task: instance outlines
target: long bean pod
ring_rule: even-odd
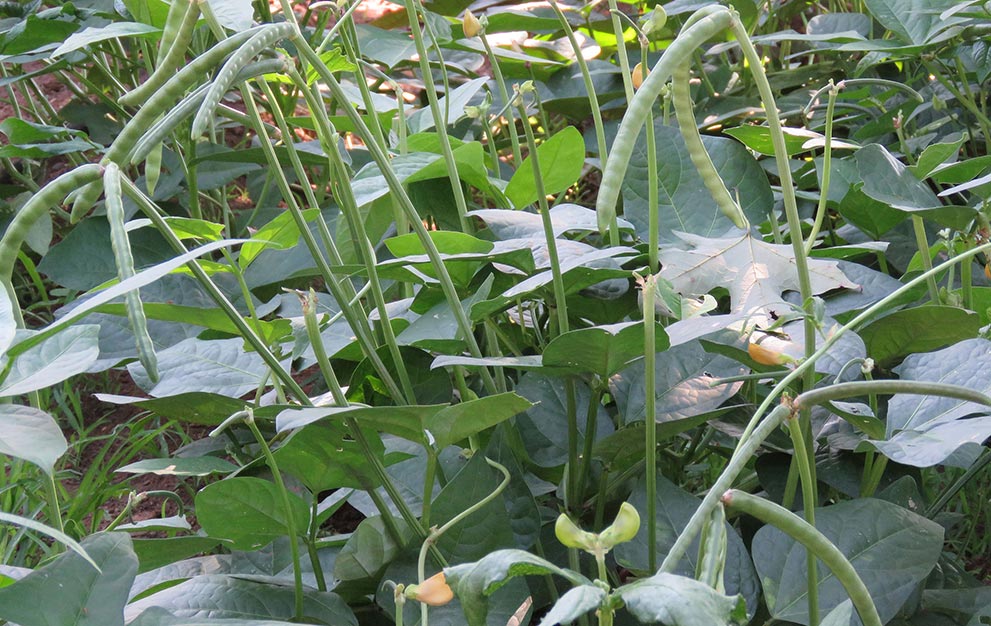
[[[201,0],[192,0],[188,5],[182,20],[176,31],[174,38],[164,55],[159,57],[156,69],[143,83],[118,99],[119,104],[126,106],[134,106],[142,104],[160,87],[168,80],[183,63],[187,51],[192,40],[196,25],[200,15],[200,6]]]
[[[655,102],[675,68],[691,55],[693,51],[714,35],[726,29],[732,23],[732,13],[724,7],[718,6],[708,10],[706,15],[687,28],[673,41],[647,76],[629,106],[614,140],[603,175],[596,206],[599,230],[605,234],[616,215],[616,210],[622,184],[639,134]]]
[[[118,164],[110,163],[105,167],[104,180],[107,217],[111,232],[111,244],[118,270],[118,278],[122,281],[132,277],[135,273],[131,249],[125,225],[125,215],[121,184],[121,172]],[[138,289],[128,291],[125,295],[126,310],[135,338],[138,357],[152,383],[158,381],[157,358],[147,326],[147,321]]]
[[[193,0],[172,0],[167,15],[166,20],[159,43],[158,50],[158,58],[167,53],[175,40],[178,31],[182,23],[188,6]]]
[[[865,626],[882,626],[882,622],[872,599],[869,591],[849,561],[833,543],[814,527],[798,516],[779,505],[742,491],[729,490],[721,497],[724,505],[748,514],[780,530],[808,549],[830,569],[845,589]]]
[[[193,121],[191,135],[194,139],[202,135],[205,131],[215,110],[224,95],[236,81],[240,72],[255,56],[268,49],[280,40],[290,37],[294,32],[294,25],[285,23],[267,25],[254,35],[234,52],[218,73],[207,93]]]

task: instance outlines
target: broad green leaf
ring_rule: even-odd
[[[55,44],[63,42],[80,27],[77,22],[54,19],[44,19],[35,14],[31,14],[1,35],[0,36],[0,52],[4,55],[15,55],[42,49],[49,49],[54,48]]]
[[[437,449],[443,449],[506,420],[532,407],[532,403],[515,393],[504,393],[471,400],[450,406],[426,418],[424,426],[434,438]]]
[[[139,559],[139,574],[163,567],[181,560],[211,551],[224,541],[220,539],[193,535],[155,539],[133,539],[133,548]]]
[[[917,179],[924,180],[938,167],[948,162],[955,163],[961,147],[965,141],[965,137],[960,137],[955,140],[931,144],[925,148],[914,165],[910,165],[909,169]]]
[[[10,145],[18,145],[42,143],[54,138],[67,135],[71,136],[80,134],[80,131],[60,126],[55,126],[30,122],[16,117],[11,117],[0,122],[0,132],[6,136]]]
[[[17,396],[57,384],[75,375],[85,372],[99,356],[99,348],[98,341],[99,327],[95,325],[79,325],[65,330],[18,355],[14,360],[6,377],[0,385],[0,396]],[[18,344],[14,344],[11,349],[16,351]]]
[[[451,562],[463,562],[480,558],[496,550],[513,546],[514,539],[504,501],[499,497],[491,501],[461,521],[448,532],[441,536],[437,543],[438,547]],[[503,475],[488,465],[483,455],[474,455],[434,498],[431,511],[431,525],[442,525],[493,492],[503,479]]]
[[[143,302],[143,308],[148,319],[191,324],[228,334],[239,335],[240,330],[226,313],[218,308],[208,308],[156,302]],[[270,321],[264,320],[245,322],[255,329],[267,344],[277,343],[292,334],[292,322],[287,319],[278,319]],[[100,306],[97,312],[120,316],[127,316],[125,303],[111,303]]]
[[[528,372],[522,376],[515,391],[535,405],[516,418],[516,425],[531,461],[539,467],[559,467],[568,461],[568,394],[566,384],[559,378],[535,372]],[[575,381],[575,405],[577,409],[579,438],[584,439],[587,426],[588,407],[591,400],[591,390],[584,382]],[[612,433],[614,429],[604,407],[596,407],[595,438],[600,439]]]
[[[150,395],[160,397],[197,392],[215,393],[236,398],[255,390],[263,383],[269,373],[268,367],[257,353],[244,351],[242,339],[237,338],[205,341],[197,338],[191,338],[158,352],[159,381],[155,385],[148,379],[143,366],[136,362],[129,365],[128,369],[138,385],[147,390]]]
[[[709,384],[715,379],[743,374],[747,368],[724,356],[706,352],[698,342],[689,342],[674,347],[655,356],[655,391],[656,399],[654,420],[660,423],[689,419],[696,415],[715,409],[735,394],[742,384],[738,382],[714,387]],[[632,364],[609,379],[610,390],[615,397],[623,425],[645,420],[646,403],[644,382],[645,366],[642,361]]]
[[[981,445],[991,434],[991,408],[972,403],[945,397],[902,394],[896,394],[889,402],[887,422],[887,440],[869,442],[889,458],[903,464],[921,467],[943,464],[959,467],[969,467],[981,452]],[[918,380],[960,385],[984,393],[991,393],[991,342],[984,339],[970,339],[936,352],[910,355],[894,371],[904,380]]]
[[[391,69],[400,62],[412,59],[416,52],[415,44],[409,34],[404,32],[383,29],[369,24],[357,24],[356,28],[360,46],[364,54],[370,59],[383,64],[386,68]]]
[[[774,309],[785,311],[790,308],[784,301],[783,292],[799,290],[797,269],[793,249],[789,246],[766,243],[747,232],[739,237],[713,239],[681,233],[678,237],[690,248],[686,250],[672,247],[663,247],[661,251],[662,276],[672,283],[676,291],[692,294],[706,293],[719,286],[729,291],[731,311],[749,314],[756,312],[768,313]],[[836,260],[810,259],[808,264],[812,294],[816,295],[836,289],[856,289],[857,285],[850,281],[839,268]]]
[[[465,107],[471,100],[485,85],[488,79],[484,77],[469,80],[451,90],[451,92],[438,100],[438,108],[445,113],[444,117],[446,125],[452,125],[465,115]],[[428,107],[417,108],[406,120],[411,130],[415,133],[421,133],[435,127],[434,118]]]
[[[122,0],[124,6],[133,18],[139,22],[153,26],[160,29],[165,25],[170,3],[163,0]]]
[[[605,379],[619,371],[630,362],[644,356],[644,327],[642,322],[625,322],[618,324],[593,327],[571,331],[557,336],[545,347],[543,354],[543,364],[547,366],[575,369],[580,371],[591,372]],[[656,325],[657,352],[667,350],[669,343],[667,335],[661,325]]]
[[[65,553],[54,561],[38,569],[12,585],[0,589],[0,618],[26,626],[124,626],[123,610],[139,564],[132,549],[130,537],[124,533],[99,533],[82,540],[81,545],[99,567],[98,571],[77,553]]]
[[[348,428],[336,421],[324,420],[306,426],[293,434],[274,454],[280,469],[297,477],[314,494],[331,489],[344,488],[366,489],[380,482],[370,466],[370,461],[362,447],[354,438]],[[384,449],[378,435],[370,430],[374,425],[356,418],[357,423],[362,425],[370,448],[370,453],[378,457],[380,463],[384,463]],[[380,412],[399,412],[403,407],[381,407]]]
[[[228,618],[215,619],[199,617],[178,617],[160,607],[151,607],[146,610],[135,620],[131,622],[129,626],[258,626],[284,626],[287,622],[283,620]]]
[[[867,347],[868,355],[883,367],[887,368],[898,359],[913,353],[926,352],[942,348],[960,341],[976,337],[982,324],[980,316],[964,309],[948,306],[921,306],[894,312],[873,322],[858,332]]]
[[[68,54],[86,47],[92,44],[121,37],[142,36],[147,36],[154,33],[159,33],[160,29],[144,24],[133,22],[115,22],[102,27],[88,27],[69,36],[52,54],[53,58]]]
[[[954,24],[958,19],[947,20],[941,19],[940,13],[954,5],[954,0],[865,0],[865,5],[872,15],[904,44],[922,45],[930,42],[937,33]]]
[[[869,591],[884,624],[892,619],[921,582],[930,573],[942,551],[943,529],[938,524],[898,506],[881,500],[859,499],[817,509],[815,513],[816,526],[849,560]],[[765,526],[754,536],[752,550],[755,565],[763,583],[765,595],[772,618],[808,625],[806,548],[775,527]],[[821,618],[848,599],[847,592],[832,573],[819,562],[818,589]]]
[[[396,544],[387,530],[381,516],[363,519],[335,559],[333,576],[342,581],[354,581],[369,580],[373,585],[378,582],[379,577],[386,567],[399,553],[403,546]],[[408,525],[400,524],[400,529],[408,529]]]
[[[542,575],[549,574],[559,576],[574,585],[587,585],[592,583],[587,578],[575,572],[561,568],[542,558],[522,550],[509,549],[494,551],[476,562],[449,567],[444,570],[448,584],[454,588],[456,596],[461,602],[469,626],[482,626],[486,624],[486,616],[488,612],[488,597],[511,579],[518,576]]]
[[[540,626],[553,626],[570,623],[581,616],[598,608],[606,596],[606,592],[599,586],[584,584],[572,588],[562,595],[541,620]]]
[[[299,241],[300,231],[291,211],[286,210],[252,235],[251,239],[242,245],[238,259],[239,264],[243,270],[262,252],[268,247],[284,249],[294,245]],[[319,209],[306,209],[302,213],[303,220],[307,223],[314,221],[319,215]]]
[[[585,161],[585,146],[583,138],[576,128],[568,127],[556,133],[538,147],[537,152],[544,194],[555,194],[565,190],[577,181]],[[529,155],[515,172],[505,190],[505,194],[517,209],[521,209],[537,201],[538,198],[531,157]]]
[[[543,218],[539,214],[524,211],[504,209],[480,209],[468,212],[470,216],[477,217],[484,221],[489,229],[499,240],[506,241],[518,239],[544,238]],[[598,232],[597,218],[594,210],[572,203],[563,203],[549,209],[554,237],[560,237],[567,233],[584,235]],[[621,231],[631,232],[635,229],[632,223],[620,218],[618,224]]]
[[[389,162],[395,174],[400,181],[405,183],[437,178],[448,178],[447,170],[433,164],[443,162],[443,155],[430,152],[413,152],[395,157]],[[377,164],[369,163],[358,172],[352,180],[352,188],[357,206],[362,207],[390,194],[389,188],[384,176]],[[474,186],[484,189],[488,187],[488,177],[479,178],[475,175],[479,170],[476,164],[483,156],[479,150],[480,145],[474,142],[454,148],[455,161],[458,165],[459,176],[465,181]]]
[[[774,156],[774,150],[769,128],[765,126],[750,125],[725,129],[723,132],[735,138],[752,150],[765,155]],[[783,127],[783,132],[788,156],[792,156],[818,148],[822,148],[825,144],[825,138],[822,134],[802,128],[795,128]],[[859,146],[835,139],[831,143],[832,150],[843,149],[855,149]]]
[[[288,534],[287,516],[282,498],[276,485],[268,481],[251,477],[233,477],[207,486],[196,495],[195,506],[197,518],[202,528],[209,536],[231,540],[236,548],[250,550],[259,548],[279,537]],[[302,532],[307,526],[309,518],[309,508],[302,498],[290,492],[288,496],[297,532]]]
[[[34,520],[11,514],[0,511],[0,521],[10,524],[24,527],[34,531],[48,536],[64,544],[77,554],[96,571],[100,571],[100,567],[79,543],[64,533]],[[1,568],[0,573],[4,573]],[[18,579],[23,578],[21,575]]]
[[[208,476],[214,474],[226,474],[237,470],[239,467],[219,457],[203,456],[201,457],[179,457],[141,460],[127,465],[116,470],[121,473],[184,476]]]
[[[226,28],[235,32],[244,31],[251,27],[254,14],[254,9],[250,0],[207,0],[219,23]]]
[[[656,482],[657,494],[656,524],[657,532],[656,546],[658,555],[666,554],[699,506],[700,500],[669,481],[664,476],[659,474]],[[740,594],[745,598],[751,615],[756,609],[760,591],[760,586],[747,550],[735,529],[727,523],[727,550],[725,574],[726,592],[732,595]],[[612,552],[620,565],[638,572],[649,573],[646,517],[646,479],[641,477],[637,483],[628,501],[639,511],[644,522],[633,540],[616,546]],[[696,537],[674,573],[686,576],[693,576],[695,572],[699,541]]]
[[[187,581],[131,603],[127,608],[126,615],[132,619],[151,607],[160,607],[169,611],[177,617],[219,620],[273,620],[284,623],[294,616],[294,591],[291,584],[273,584],[224,575],[198,575]],[[314,622],[342,626],[357,626],[357,620],[347,604],[336,594],[308,589],[304,589],[303,607],[305,615]],[[183,621],[178,623],[184,626],[196,626],[201,623],[207,626],[212,622]],[[248,625],[255,626],[249,621]]]
[[[668,626],[726,626],[745,623],[747,619],[746,604],[741,596],[731,597],[722,595],[707,585],[688,577],[664,572],[619,588],[617,592],[624,601],[627,610],[644,623],[662,622]]]
[[[657,164],[658,211],[661,241],[677,241],[676,232],[709,237],[720,237],[739,232],[730,220],[722,214],[692,163],[686,147],[678,129],[664,124],[658,116],[654,123]],[[734,197],[739,197],[744,213],[755,224],[764,221],[773,203],[771,191],[766,175],[757,162],[739,142],[729,138],[704,137],[703,141],[719,174]],[[648,237],[648,198],[650,181],[647,172],[647,146],[644,134],[637,141],[622,189],[624,216],[635,225],[639,236],[645,241]]]
[[[50,476],[54,474],[54,467],[58,460],[67,451],[67,443],[58,424],[52,416],[38,409],[31,407],[12,404],[0,404],[0,453],[31,462],[40,468]]]
[[[164,418],[184,421],[195,424],[217,426],[234,413],[244,408],[244,403],[234,398],[210,393],[192,392],[160,398],[145,398],[104,394],[95,394],[96,398],[103,402],[114,404],[126,404],[148,410]],[[256,410],[256,418],[260,412]]]

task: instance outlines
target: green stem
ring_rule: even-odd
[[[650,275],[643,282],[644,355],[645,374],[644,378],[645,400],[645,459],[646,467],[645,474],[647,501],[647,541],[649,570],[654,572],[657,568],[656,521],[656,478],[657,468],[656,413],[656,347],[655,314],[656,276]]]
[[[814,553],[832,572],[845,589],[865,626],[882,626],[882,622],[869,592],[854,568],[840,550],[827,538],[814,527],[783,507],[744,492],[729,490],[721,498],[726,506],[748,514],[782,531]]]
[[[53,474],[49,474],[48,479],[45,483],[46,487],[46,493],[50,514],[55,521],[55,528],[64,533],[64,525],[55,479]]]
[[[991,397],[977,391],[958,385],[915,380],[872,380],[840,383],[802,393],[794,401],[796,407],[806,408],[837,400],[870,394],[906,394],[929,395],[952,398],[991,406]]]
[[[813,461],[810,457],[804,438],[802,425],[793,416],[786,420],[792,441],[796,461],[802,485],[803,503],[804,520],[814,528],[815,522],[816,489],[813,483],[812,470]],[[816,558],[811,548],[807,548],[807,577],[809,626],[819,626],[818,574]]]
[[[827,211],[827,201],[831,181],[832,141],[832,134],[835,104],[839,89],[831,81],[827,91],[828,99],[825,122],[825,141],[823,157],[823,172],[822,183],[820,187],[820,197],[818,202],[814,224],[805,244],[805,252],[807,256],[815,245]]]
[[[479,36],[488,56],[494,79],[503,107],[510,103],[510,98],[501,69],[499,62],[487,38],[484,29]],[[523,162],[513,106],[506,107],[507,127],[512,149],[514,168],[518,168]],[[498,175],[498,160],[495,164]]]
[[[932,269],[932,258],[923,220],[922,216],[912,215],[911,219],[922,266],[928,274]],[[930,297],[933,304],[940,304],[939,290],[936,281],[935,275],[929,274],[926,281]]]
[[[289,498],[289,494],[268,443],[262,435],[256,424],[252,413],[249,408],[244,421],[251,431],[262,450],[272,474],[281,498],[286,518],[285,522],[287,529],[293,566],[294,580],[295,620],[302,620],[304,616],[303,601],[303,589],[300,553],[294,512]]]

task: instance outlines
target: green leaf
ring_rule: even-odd
[[[849,560],[869,591],[883,623],[890,621],[936,564],[942,550],[943,530],[938,524],[896,505],[881,500],[858,499],[815,510],[816,526]],[[752,551],[755,565],[762,581],[771,616],[778,620],[808,624],[806,548],[778,529],[765,525],[754,536]],[[847,592],[834,575],[819,563],[818,591],[821,618],[848,599]]]
[[[705,584],[688,577],[665,573],[661,573],[621,587],[615,592],[625,601],[627,610],[644,623],[662,622],[668,626],[719,626],[745,623],[747,619],[746,604],[741,596],[732,597],[724,596]]]
[[[240,335],[240,330],[226,313],[218,308],[208,308],[156,302],[142,302],[147,319],[196,325],[227,334]],[[292,322],[287,319],[278,319],[270,321],[262,320],[248,322],[269,345],[276,343],[292,334]],[[120,316],[127,316],[126,304],[122,303],[109,303],[96,308],[97,312]]]
[[[498,240],[508,241],[515,239],[527,241],[532,238],[544,238],[543,218],[538,213],[506,209],[480,209],[468,212],[470,216],[477,217],[483,221]],[[555,237],[559,238],[566,234],[585,235],[598,232],[597,218],[594,210],[571,203],[562,203],[550,209],[551,225]],[[621,232],[633,233],[634,225],[620,218],[617,222]]]
[[[156,27],[134,22],[115,22],[102,27],[88,27],[69,36],[51,55],[54,58],[65,55],[93,44],[108,40],[122,37],[143,36],[162,32]]]
[[[82,325],[69,328],[28,349],[16,357],[6,377],[0,385],[0,396],[15,396],[24,394],[57,384],[75,375],[85,372],[99,357],[99,327],[95,325]],[[11,349],[16,351],[18,344],[14,344]]]
[[[250,0],[208,0],[211,9],[216,16],[221,25],[230,30],[237,32],[244,31],[251,27],[254,14],[254,9]]]
[[[769,127],[765,126],[753,125],[748,125],[725,129],[722,132],[735,138],[752,150],[762,154],[771,156],[775,155]],[[825,138],[822,134],[802,128],[796,128],[782,127],[788,157],[810,151],[814,148],[822,148],[825,144]],[[832,150],[843,149],[855,149],[859,147],[853,144],[835,139],[831,143]]]
[[[570,623],[589,612],[599,607],[606,596],[606,591],[597,586],[584,584],[574,587],[561,596],[540,622],[540,626],[554,626],[561,624]]]
[[[208,476],[214,474],[225,474],[238,470],[237,466],[221,458],[208,456],[200,457],[179,457],[141,460],[127,465],[116,470],[121,473],[166,475],[179,476]]]
[[[164,418],[184,421],[189,423],[213,426],[217,426],[234,413],[244,408],[244,403],[234,398],[208,393],[192,392],[160,398],[145,398],[104,394],[95,394],[96,398],[103,402],[114,404],[126,404],[150,411]],[[256,417],[260,415],[256,410]]]
[[[127,608],[127,617],[132,618],[152,607],[162,607],[178,617],[218,620],[275,620],[283,624],[294,616],[294,590],[291,585],[273,584],[224,575],[198,575],[189,580],[132,603]],[[306,618],[314,622],[339,626],[357,626],[357,620],[347,604],[336,594],[304,588],[303,607]],[[178,622],[185,626],[210,625],[210,621]],[[255,626],[254,621],[247,621],[246,625]],[[226,626],[228,622],[222,621],[217,624]]]
[[[195,500],[197,518],[202,528],[209,536],[231,540],[236,548],[250,550],[259,548],[288,533],[288,521],[282,498],[276,485],[261,479],[250,477],[233,477],[207,486],[198,493]],[[309,506],[298,496],[289,492],[288,496],[297,532],[307,528],[309,517]]]
[[[732,222],[722,214],[694,166],[678,129],[667,125],[658,117],[654,124],[657,165],[658,211],[661,241],[677,241],[676,232],[712,237],[719,237],[738,232]],[[734,197],[739,197],[745,215],[755,224],[764,221],[773,203],[771,191],[766,175],[758,163],[739,142],[732,139],[706,136],[703,141],[716,169]],[[645,240],[649,237],[648,198],[650,181],[647,172],[647,146],[645,136],[638,138],[631,160],[629,170],[622,187],[624,217],[634,224],[640,237]]]
[[[242,245],[238,259],[239,264],[242,269],[247,268],[256,257],[267,248],[284,249],[295,245],[299,240],[300,232],[292,212],[287,210],[283,212],[253,234],[250,240]],[[316,208],[302,211],[303,220],[307,223],[314,221],[320,215],[320,210]]]
[[[40,143],[64,135],[78,135],[80,131],[60,126],[56,126],[34,123],[14,117],[10,117],[0,122],[0,132],[7,136],[8,143],[12,145],[19,145]]]
[[[655,391],[656,399],[654,420],[659,423],[689,419],[696,415],[713,410],[735,394],[742,382],[713,387],[709,384],[716,379],[745,373],[745,367],[724,356],[707,352],[699,343],[694,341],[676,346],[655,356]],[[644,382],[645,367],[643,362],[635,362],[609,379],[610,389],[617,402],[622,425],[645,420],[646,402]]]
[[[991,434],[991,418],[988,407],[956,399],[934,396],[897,394],[889,401],[886,441],[870,441],[872,445],[890,458],[900,463],[920,467],[926,467],[941,463],[959,467],[967,467],[975,461],[982,449],[981,445]],[[957,384],[982,393],[991,393],[991,342],[984,339],[969,339],[939,351],[909,356],[895,371],[902,379]]]
[[[17,328],[17,324],[14,311],[14,305],[7,290],[3,289],[0,293],[0,355],[4,354],[15,339]]]
[[[659,473],[656,480],[657,495],[656,524],[657,531],[656,554],[663,555],[668,552],[700,504],[700,500],[669,481]],[[727,543],[725,577],[726,592],[730,594],[740,594],[745,598],[752,614],[756,609],[760,591],[760,586],[746,548],[735,529],[726,523]],[[649,573],[646,517],[646,479],[640,478],[629,499],[645,521],[632,541],[617,545],[612,552],[620,565],[635,571]],[[696,537],[674,573],[686,576],[694,576],[700,540]]]
[[[955,163],[960,150],[965,141],[965,137],[960,137],[955,140],[931,144],[925,148],[915,164],[908,167],[915,177],[923,181],[938,167],[948,162]]]
[[[79,543],[64,533],[34,520],[11,514],[0,511],[0,521],[10,524],[24,527],[39,533],[44,534],[64,544],[76,553],[97,571],[100,571],[100,567]]]
[[[287,622],[283,620],[268,620],[233,618],[211,619],[200,617],[178,617],[160,607],[151,607],[146,610],[135,620],[131,622],[129,626],[263,626],[284,626]]]
[[[577,129],[570,126],[556,133],[540,145],[537,150],[541,178],[545,194],[554,194],[564,191],[578,180],[585,160],[585,147],[583,138]],[[531,157],[529,155],[512,176],[505,190],[505,195],[518,210],[538,201],[536,185]]]
[[[33,13],[0,35],[0,53],[7,55],[15,55],[53,47],[57,43],[61,43],[80,27],[78,23],[56,19],[44,19]]]
[[[354,531],[335,559],[333,576],[342,581],[371,581],[373,585],[377,583],[382,572],[398,555],[403,546],[395,543],[387,531],[383,519],[379,516],[364,519]],[[407,525],[401,524],[400,529],[410,529]]]
[[[926,352],[942,348],[960,341],[976,337],[982,324],[980,316],[964,309],[948,306],[922,306],[901,310],[874,321],[858,332],[866,345],[868,355],[886,369],[897,360],[912,353]]]
[[[959,21],[960,18],[942,19],[940,13],[954,5],[956,0],[865,0],[865,4],[869,11],[884,27],[893,33],[905,44],[922,45],[928,43],[938,33]]]
[[[54,473],[54,467],[58,460],[67,451],[67,443],[55,419],[47,413],[32,407],[9,404],[0,404],[0,453],[31,462],[40,468],[51,477]]]
[[[590,585],[591,581],[579,574],[570,570],[563,569],[542,558],[522,550],[509,549],[492,552],[476,562],[449,567],[444,570],[447,582],[454,590],[463,607],[469,626],[485,626],[488,609],[487,597],[513,578],[520,576],[553,574],[562,577],[573,585]]]
[[[644,327],[642,322],[625,322],[619,324],[598,326],[570,331],[557,336],[545,348],[543,354],[543,364],[547,366],[575,369],[579,371],[592,372],[605,379],[616,373],[633,360],[644,356]],[[666,350],[669,346],[668,338],[662,326],[658,324],[655,330],[658,352]]]
[[[226,543],[221,539],[192,535],[157,539],[133,539],[133,548],[139,559],[139,573],[144,573],[174,563],[183,559],[212,551],[220,544]]]
[[[496,425],[532,407],[532,403],[515,393],[509,392],[466,401],[447,407],[425,419],[424,426],[435,439],[435,445],[439,450],[464,440],[471,436]]]
[[[99,533],[83,540],[81,545],[99,567],[98,571],[77,553],[65,553],[53,562],[34,571],[12,585],[0,589],[0,618],[28,626],[124,626],[123,610],[139,564],[132,549],[130,537],[124,533]]]
[[[348,487],[358,489],[364,489],[379,484],[379,480],[369,465],[370,460],[361,446],[354,438],[349,429],[340,423],[326,420],[308,425],[294,433],[274,454],[281,469],[297,477],[314,495],[326,490]],[[370,446],[370,452],[384,462],[384,448],[379,437],[371,429],[376,426],[357,417],[356,422],[366,429],[365,436]],[[398,413],[403,407],[384,407],[379,411]]]
[[[137,384],[156,397],[162,397],[193,392],[204,392],[220,394],[236,398],[257,389],[269,374],[268,366],[256,352],[246,352],[243,347],[243,340],[239,338],[206,341],[192,337],[158,352],[159,381],[155,385],[149,380],[143,366],[137,362],[129,364],[128,369]]]

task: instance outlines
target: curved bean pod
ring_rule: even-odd
[[[724,506],[720,502],[715,508],[703,530],[697,569],[697,579],[715,589],[721,593],[725,593],[724,574],[728,540],[725,524],[726,520]]]
[[[616,215],[616,207],[622,184],[638,136],[655,102],[675,68],[691,55],[693,51],[714,35],[724,30],[732,23],[733,14],[723,6],[701,8],[693,17],[704,11],[704,16],[696,20],[690,19],[691,26],[683,30],[666,50],[644,81],[631,102],[615,137],[599,190],[596,208],[599,228],[602,233],[606,232]]]
[[[882,622],[868,590],[852,565],[839,549],[820,532],[800,517],[776,504],[745,492],[730,489],[722,495],[724,505],[748,514],[780,530],[808,549],[831,570],[847,592],[863,623],[867,626],[882,626]]]
[[[118,278],[122,281],[135,275],[133,258],[125,225],[125,215],[121,184],[121,171],[116,163],[108,163],[104,175],[104,184],[106,199],[106,212],[111,231],[111,242],[118,270]],[[147,321],[138,289],[133,289],[125,294],[126,311],[135,337],[138,357],[152,382],[158,382],[157,357],[147,327]]]
[[[165,22],[157,51],[159,59],[168,51],[175,39],[186,12],[188,6],[192,0],[172,0]]]
[[[257,27],[234,35],[220,42],[182,68],[159,88],[134,115],[121,131],[100,162],[104,164],[111,162],[122,164],[126,163],[131,150],[153,122],[167,112],[170,107],[209,70],[216,66],[228,55],[264,27]],[[102,183],[94,182],[76,190],[71,199],[73,205],[70,217],[71,223],[77,223],[92,208],[102,191]]]
[[[145,185],[149,195],[153,195],[160,177],[163,154],[163,143],[158,141],[149,152],[146,159],[144,171],[145,177]]]
[[[288,38],[294,34],[294,25],[287,23],[266,25],[234,53],[219,72],[210,88],[193,121],[191,136],[195,139],[204,133],[216,108],[223,96],[235,82],[240,71],[247,65],[250,60],[282,39]]]
[[[159,57],[157,67],[145,82],[118,99],[119,104],[127,106],[135,106],[143,103],[165,83],[184,62],[186,53],[192,40],[193,34],[200,15],[200,0],[193,0],[189,4],[175,33],[173,40],[164,55]],[[164,35],[161,43],[165,43]]]
[[[101,177],[103,169],[99,164],[87,164],[76,168],[60,176],[49,183],[31,197],[15,216],[0,239],[0,281],[9,282],[21,246],[34,223],[52,207],[61,204],[68,193]]]
[[[739,228],[747,230],[749,223],[742,210],[730,194],[715,167],[702,141],[696,122],[690,90],[690,61],[686,58],[672,72],[672,99],[679,128],[691,160],[721,212]]]

